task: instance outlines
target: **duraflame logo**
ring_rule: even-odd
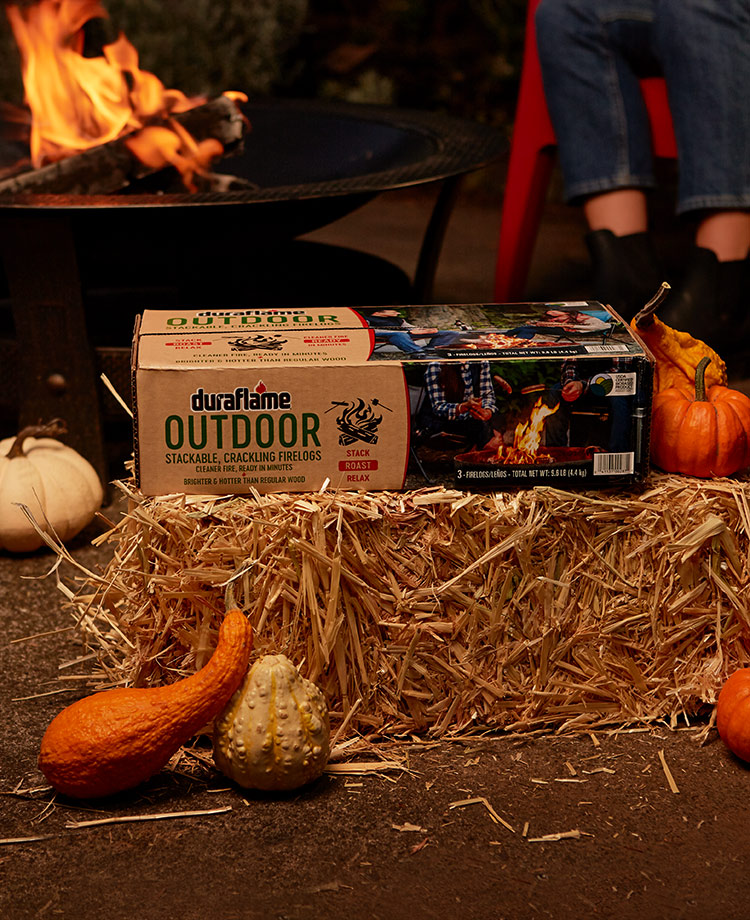
[[[213,311],[209,310],[196,312],[196,316],[202,317],[247,316],[297,316],[305,314],[303,310],[275,309],[260,309],[229,311]]]
[[[225,411],[234,412],[255,412],[279,410],[287,410],[291,408],[292,400],[291,394],[286,391],[277,392],[268,390],[263,382],[259,381],[254,390],[247,387],[238,387],[229,392],[206,393],[201,386],[190,396],[190,408],[195,413]]]

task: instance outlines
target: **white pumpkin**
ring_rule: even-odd
[[[301,676],[291,661],[285,655],[265,655],[253,664],[244,680],[214,724],[214,761],[219,769],[242,787],[264,790],[291,790],[310,782],[322,774],[329,757],[330,733],[328,709],[322,692],[315,684]]]
[[[48,424],[26,428],[16,437],[0,440],[0,549],[16,552],[30,552],[41,546],[44,541],[18,505],[26,505],[41,529],[54,532],[61,541],[69,540],[90,523],[103,500],[103,488],[98,475],[90,463],[78,453],[55,438],[66,431],[64,425],[57,420]]]

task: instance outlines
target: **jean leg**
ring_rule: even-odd
[[[422,353],[423,349],[416,343],[408,333],[399,331],[391,332],[378,332],[375,338],[382,339],[395,346],[401,351],[405,353],[412,354]]]
[[[461,333],[452,331],[443,331],[432,336],[429,343],[430,347],[434,349],[449,346],[453,344],[461,337]]]
[[[548,107],[556,134],[566,196],[570,202],[597,193],[625,187],[652,187],[654,183],[648,117],[639,87],[639,75],[656,72],[657,64],[653,56],[651,27],[655,0],[542,0],[536,14],[537,41]]]
[[[710,208],[729,209],[750,208],[750,0],[657,0],[654,28],[655,42],[666,80],[679,154],[678,213]]]

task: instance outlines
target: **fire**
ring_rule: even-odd
[[[376,399],[369,403],[360,397],[351,402],[334,401],[332,407],[337,406],[343,408],[337,419],[337,425],[340,433],[339,438],[339,445],[348,445],[360,441],[372,444],[376,444],[378,440],[378,429],[383,419],[382,414],[378,415],[373,410],[372,406],[380,404]]]
[[[547,406],[539,396],[533,407],[528,422],[518,424],[515,429],[513,444],[509,446],[501,446],[498,450],[498,462],[505,464],[527,464],[549,459],[547,455],[539,452],[543,432],[547,417],[558,411],[559,404],[552,407]]]
[[[20,52],[25,96],[32,115],[30,147],[32,163],[37,167],[128,134],[127,145],[134,155],[156,170],[170,164],[179,170],[187,187],[194,191],[194,175],[205,172],[210,162],[224,150],[219,142],[211,139],[198,143],[171,118],[172,114],[185,111],[205,101],[201,98],[189,98],[179,90],[167,89],[155,75],[140,69],[137,51],[124,35],[102,49],[101,57],[83,56],[84,27],[89,20],[108,16],[98,0],[40,0],[32,6],[7,6],[6,12]]]
[[[524,348],[535,346],[539,344],[528,339],[503,333],[484,333],[478,341],[464,343],[462,347],[468,350],[478,350],[487,348],[498,349],[519,347]]]

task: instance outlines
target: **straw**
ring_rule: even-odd
[[[228,581],[254,627],[255,654],[283,653],[322,688],[328,700],[337,744],[350,739],[440,738],[487,730],[585,732],[611,725],[641,725],[658,720],[686,723],[710,710],[729,671],[750,664],[750,485],[747,479],[703,480],[653,473],[645,488],[582,493],[549,488],[479,495],[437,488],[402,493],[322,491],[313,495],[195,496],[144,497],[131,482],[119,484],[129,501],[126,515],[106,536],[114,555],[104,570],[95,573],[78,566],[77,584],[64,587],[75,620],[96,660],[94,682],[97,687],[164,684],[196,671],[215,645]]]

